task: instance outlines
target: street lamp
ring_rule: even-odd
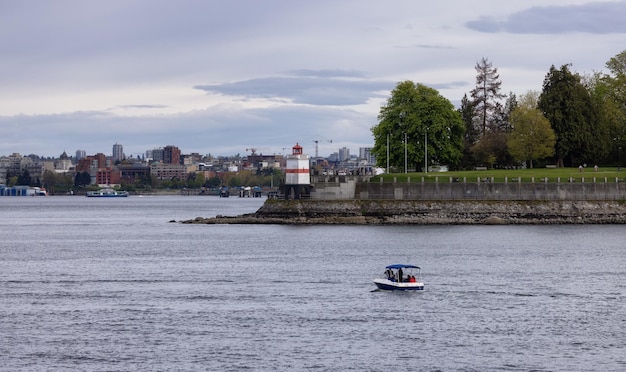
[[[407,135],[408,134],[404,133],[404,156],[405,158],[404,171],[405,175],[407,172]]]
[[[387,154],[386,158],[387,162],[387,168],[386,173],[389,174],[389,152],[390,154],[389,145],[389,140],[390,142],[389,136],[389,132],[387,135]]]
[[[428,155],[428,151],[427,147],[428,143],[428,139],[427,134],[428,128],[426,128],[425,133],[425,147],[424,151],[425,153],[424,159],[425,157],[424,163],[425,161],[425,173],[428,173],[428,160],[427,162]]]

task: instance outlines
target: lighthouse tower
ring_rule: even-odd
[[[305,195],[310,196],[311,183],[310,182],[310,169],[309,156],[302,153],[302,147],[297,143],[292,149],[292,154],[287,156],[286,157],[286,171],[285,182],[283,186],[283,192],[285,196],[285,199],[289,199],[292,194],[294,199],[300,199],[301,196]]]

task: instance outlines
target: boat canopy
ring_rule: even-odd
[[[394,269],[407,268],[411,268],[420,269],[420,267],[418,266],[406,264],[394,264],[386,266],[387,269]]]

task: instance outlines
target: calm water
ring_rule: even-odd
[[[259,207],[263,199],[169,196],[104,199],[60,197],[0,198],[0,370],[228,370],[387,371],[407,370],[626,371],[626,229],[621,226],[288,226],[184,225],[168,221],[252,212]],[[373,291],[372,279],[382,273],[386,264],[401,262],[421,264],[426,290],[421,293],[399,294]]]

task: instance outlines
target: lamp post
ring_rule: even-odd
[[[424,148],[425,156],[424,154],[425,160],[424,159],[425,164],[425,168],[424,166],[425,172],[426,173],[428,173],[428,159],[427,161],[428,155],[428,148],[427,150],[428,143],[428,139],[427,134],[428,128],[426,128],[425,133],[425,150]]]
[[[619,136],[614,138],[613,139],[617,146],[617,156],[618,168],[617,166],[618,171],[621,171],[621,152],[622,148],[621,145],[620,138]]]
[[[405,159],[404,166],[404,173],[406,174],[408,170],[407,169],[407,135],[408,134],[404,133],[404,155]]]
[[[390,152],[389,147],[389,132],[387,135],[387,154],[386,158],[387,162],[387,166],[386,173],[389,174],[389,156]]]

